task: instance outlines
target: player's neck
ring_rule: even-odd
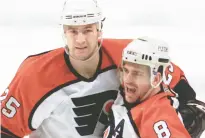
[[[99,52],[96,53],[96,54],[92,56],[89,60],[84,61],[73,59],[75,58],[70,58],[70,61],[74,69],[82,76],[88,79],[92,77],[93,77],[96,72],[96,68],[97,69],[100,57]]]
[[[147,100],[148,99],[160,92],[160,86],[159,86],[155,88],[150,88],[150,90],[148,90],[148,91],[141,99],[141,101]]]

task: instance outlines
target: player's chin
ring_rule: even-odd
[[[90,58],[88,57],[78,57],[79,60],[85,61]]]
[[[89,55],[85,53],[80,53],[82,54],[75,54],[75,56],[74,56],[76,59],[84,61],[85,60],[89,59]]]
[[[134,96],[128,95],[125,94],[125,98],[126,102],[131,104],[136,102],[139,98],[138,96]]]
[[[87,53],[89,52],[84,52],[86,53],[76,54],[76,57],[81,60],[87,60],[91,58],[91,57],[95,58],[93,55],[95,54],[93,52]]]

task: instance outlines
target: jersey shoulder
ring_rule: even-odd
[[[175,71],[175,73],[184,74],[183,70],[177,65],[175,63],[171,62],[171,66],[173,66],[173,68]]]
[[[174,95],[172,92],[168,91],[166,92],[162,92],[157,94],[142,102],[132,109],[133,113],[134,112],[138,110],[138,108],[142,108],[143,110],[144,111],[151,110],[156,107],[164,106],[164,104],[170,101],[169,98],[169,97],[173,97]]]
[[[113,61],[117,66],[120,64],[123,49],[133,40],[131,39],[104,39],[102,45],[103,48]]]
[[[139,131],[141,137],[147,137],[151,135],[155,138],[162,134],[162,131],[165,130],[166,135],[171,135],[174,137],[179,137],[188,138],[190,137],[178,115],[176,110],[173,105],[173,102],[171,98],[168,98],[172,95],[168,95],[164,92],[156,95],[144,102],[144,106],[143,104],[137,108],[132,111],[131,110],[131,114],[135,123],[138,127]]]
[[[51,51],[35,55],[30,56],[22,62],[15,76],[12,81],[9,85],[7,89],[8,93],[1,103],[1,107],[3,114],[1,117],[2,121],[2,126],[12,133],[20,137],[29,134],[33,129],[31,126],[31,118],[33,114],[34,109],[47,97],[56,91],[60,89],[69,83],[74,81],[76,78],[73,73],[69,70],[64,57],[64,48],[60,48]],[[18,127],[12,127],[11,123],[12,124],[18,124]],[[13,105],[7,105],[12,103]]]
[[[134,120],[139,121],[144,114],[148,112],[155,112],[156,108],[163,107],[165,106],[163,105],[166,105],[169,101],[168,97],[171,96],[173,96],[173,94],[169,92],[164,92],[157,94],[144,101],[133,108],[131,109],[131,113]]]
[[[165,76],[164,81],[165,84],[170,86],[170,88],[174,89],[174,88],[178,83],[181,79],[185,79],[186,81],[185,75],[181,68],[172,62],[171,63],[167,68],[165,72]]]
[[[66,64],[64,48],[60,48],[56,49],[35,55],[30,56],[27,58],[25,60],[21,65],[17,73],[21,75],[22,77],[27,78],[32,81],[38,81],[36,80],[43,82],[43,81],[48,82],[52,82],[50,81],[55,80],[55,83],[58,83],[58,80],[61,81],[63,80],[59,79],[60,78],[66,74],[64,73],[71,74],[70,70],[69,69]],[[69,78],[72,79],[72,77]]]
[[[59,48],[54,50],[36,55],[29,56],[21,65],[17,73],[15,78],[16,84],[11,83],[11,85],[15,85],[13,86],[17,88],[17,86],[20,88],[24,95],[29,94],[27,95],[34,96],[31,98],[38,100],[42,97],[48,92],[57,87],[66,83],[67,82],[72,81],[77,79],[73,73],[71,72],[67,66],[64,55],[64,48]]]

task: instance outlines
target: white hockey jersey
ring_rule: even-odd
[[[77,138],[81,137],[86,138],[100,138],[103,136],[103,132],[107,123],[107,115],[109,110],[117,95],[118,89],[120,84],[116,72],[117,67],[103,49],[100,52],[100,61],[95,75],[91,78],[87,79],[79,75],[73,68],[70,63],[68,55],[65,52],[63,47],[52,51],[29,57],[22,63],[14,78],[8,88],[9,92],[5,99],[2,101],[1,111],[2,109],[1,124],[1,134],[2,134],[16,138],[23,137],[30,134],[30,138]]]

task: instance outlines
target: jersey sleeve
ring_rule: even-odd
[[[178,83],[179,82],[181,81],[179,80],[184,80],[188,83],[185,77],[184,73],[178,66],[173,63],[171,63],[167,68],[165,72],[165,76],[163,81],[165,84],[171,86],[169,87],[173,89]]]
[[[125,47],[133,40],[131,39],[104,39],[102,45],[102,46],[107,54],[109,55],[114,64],[116,64],[118,66],[121,64],[122,52]]]
[[[164,101],[160,101],[160,102],[158,105],[154,106],[144,113],[141,123],[142,128],[139,128],[140,137],[147,138],[191,138],[177,114],[175,109],[171,106],[168,99],[164,99]]]
[[[29,110],[28,111],[29,107],[27,105],[29,105],[29,101],[30,100],[26,98],[30,96],[25,92],[26,88],[25,77],[21,75],[21,71],[18,70],[15,76],[10,84],[3,94],[1,96],[1,134],[3,137],[14,138],[24,137],[26,135],[31,131],[28,126],[28,115],[26,114]],[[26,104],[25,103],[28,103],[26,106]],[[19,70],[21,67],[20,65],[20,67]]]
[[[194,90],[190,85],[186,78],[184,73],[178,66],[173,63],[171,63],[171,65],[167,68],[165,77],[164,82],[166,84],[170,86],[170,88],[174,90],[179,96],[179,100],[180,104],[184,104],[188,101],[191,100],[195,100],[196,98],[196,94]]]

